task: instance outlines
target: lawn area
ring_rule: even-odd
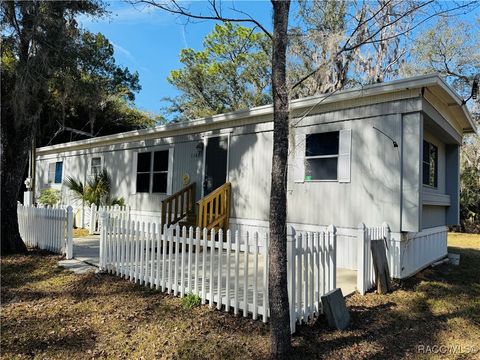
[[[202,306],[189,309],[183,307],[181,299],[144,288],[113,276],[95,274],[75,275],[57,267],[58,256],[34,251],[28,256],[3,256],[1,263],[1,331],[1,357],[5,359],[23,358],[54,359],[128,358],[133,359],[176,358],[199,359],[266,359],[268,348],[268,327],[259,321],[248,320]],[[382,296],[371,293],[366,296],[355,295],[346,300],[352,315],[352,325],[346,332],[328,330],[323,315],[316,321],[300,327],[293,340],[295,352],[293,358],[361,359],[365,358],[432,358],[431,354],[419,354],[419,347],[448,346],[443,358],[480,358],[480,235],[450,234],[449,239],[450,251],[461,254],[460,266],[445,265],[427,269],[413,278],[397,283],[394,293]]]

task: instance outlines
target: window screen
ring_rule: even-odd
[[[334,132],[308,134],[306,138],[305,157],[305,181],[320,180],[336,180],[337,176],[339,147],[339,131]]]

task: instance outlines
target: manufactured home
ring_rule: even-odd
[[[391,234],[388,246],[391,276],[398,278],[408,277],[447,254],[447,226],[459,224],[459,154],[463,136],[477,130],[461,98],[437,75],[427,75],[291,101],[290,147],[287,190],[288,222],[296,231],[321,229],[333,223],[337,230],[337,266],[356,269],[358,249],[357,238],[359,224],[370,226],[388,224]],[[55,188],[61,191],[63,204],[73,204],[72,195],[63,182],[69,176],[85,181],[102,169],[106,169],[112,180],[111,197],[123,197],[131,212],[151,221],[160,221],[190,223],[206,227],[218,226],[238,230],[251,229],[266,230],[268,226],[271,165],[273,142],[272,105],[151,128],[39,148],[36,152],[35,190],[38,195],[43,188]]]

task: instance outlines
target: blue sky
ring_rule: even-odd
[[[189,47],[198,50],[203,48],[202,43],[203,39],[212,29],[216,22],[211,21],[203,21],[189,22],[184,18],[166,12],[154,7],[143,5],[133,5],[124,1],[113,1],[108,4],[107,9],[111,14],[103,19],[79,18],[80,22],[85,29],[94,32],[101,32],[108,38],[115,48],[115,58],[118,64],[128,67],[132,71],[138,71],[142,90],[137,94],[135,103],[138,108],[156,114],[160,113],[162,108],[169,103],[161,100],[165,97],[173,97],[179,93],[166,79],[170,71],[181,67],[178,56],[182,48]],[[240,15],[231,8],[233,7],[250,15],[270,30],[271,26],[271,2],[267,0],[248,1],[244,0],[224,0],[221,5],[225,15],[231,14],[234,18]],[[183,5],[187,6],[195,13],[208,11],[208,3],[204,1],[182,1]],[[480,14],[478,7],[475,12],[457,18],[474,22]],[[296,3],[292,2],[292,15],[295,11]],[[290,24],[296,19],[291,15]],[[422,27],[427,27],[429,23],[425,23]],[[419,28],[415,31],[423,31]]]
[[[164,97],[173,97],[178,93],[174,87],[168,83],[166,79],[170,71],[181,67],[178,56],[182,48],[189,47],[199,50],[203,48],[202,43],[203,39],[212,29],[215,23],[211,21],[195,22],[186,24],[185,19],[145,5],[133,5],[120,1],[110,3],[107,9],[111,12],[110,16],[102,19],[79,18],[80,22],[84,28],[90,31],[103,33],[113,45],[115,50],[115,58],[118,64],[128,67],[132,71],[138,71],[142,90],[136,96],[136,107],[154,113],[159,113],[162,107],[166,106],[167,102],[160,101]],[[271,3],[267,1],[237,1],[235,3],[236,8],[249,13],[262,23],[270,26],[271,20]],[[189,5],[193,11],[205,8],[206,2],[194,2]],[[223,7],[228,10],[229,4],[223,1]]]

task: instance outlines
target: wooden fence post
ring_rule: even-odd
[[[68,259],[72,259],[73,257],[73,209],[70,205],[67,208],[67,216],[66,243],[66,258]]]
[[[393,266],[392,257],[392,253],[394,249],[391,246],[391,231],[389,226],[387,222],[383,222],[382,225],[385,242],[385,244],[387,259],[390,272],[390,277],[393,278]]]
[[[357,289],[362,296],[366,293],[366,280],[367,272],[366,265],[367,263],[366,258],[368,254],[366,252],[367,250],[365,242],[365,224],[361,222],[358,226],[357,237],[357,255],[358,253],[357,262]]]

